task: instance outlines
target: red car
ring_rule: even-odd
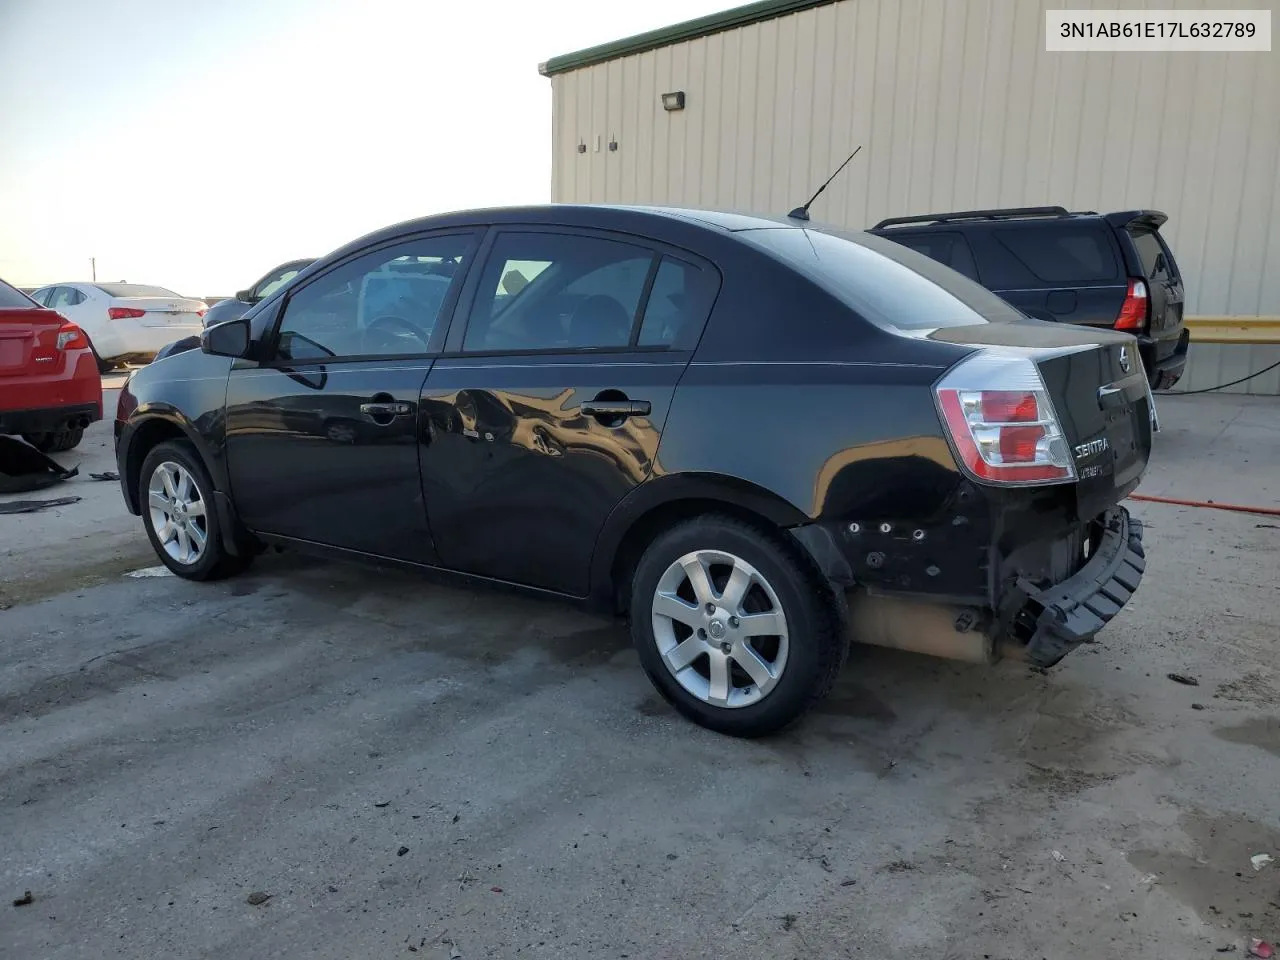
[[[0,434],[20,434],[26,441],[45,453],[71,450],[80,443],[85,427],[102,417],[102,388],[99,370],[89,342],[81,329],[54,311],[43,307],[0,279]]]

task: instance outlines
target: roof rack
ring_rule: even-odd
[[[877,223],[872,229],[879,229],[890,226],[921,223],[941,223],[965,220],[991,220],[1036,217],[1065,217],[1073,215],[1065,208],[1060,206],[1042,206],[953,212],[888,218]]]

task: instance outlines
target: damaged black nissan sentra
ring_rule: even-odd
[[[733,735],[765,735],[797,718],[829,691],[852,640],[983,662],[1010,656],[1048,667],[1105,626],[1128,600],[1143,575],[1142,527],[1121,505],[1146,470],[1155,416],[1141,360],[1129,335],[1030,320],[968,278],[891,240],[789,220],[671,209],[554,205],[440,215],[384,229],[323,258],[240,318],[206,329],[201,349],[175,354],[134,374],[119,398],[115,440],[124,496],[164,563],[179,576],[202,581],[240,572],[268,545],[400,564],[577,600],[628,617],[641,663],[659,690],[693,721]]]

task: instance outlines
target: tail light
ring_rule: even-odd
[[[1146,284],[1143,280],[1131,278],[1128,282],[1126,295],[1113,329],[1129,331],[1142,331],[1147,325],[1149,297]]]
[[[203,318],[207,314],[207,309],[203,309],[196,311],[198,317]]]
[[[145,314],[145,311],[141,309],[122,307],[110,307],[108,310],[108,317],[113,320],[142,318]]]
[[[1037,484],[1074,481],[1074,463],[1058,417],[1036,363],[1028,357],[1012,353],[984,351],[965,360],[949,371],[935,387],[939,411],[963,470],[978,481],[1000,484]]]
[[[72,323],[64,323],[60,328],[57,335],[56,345],[59,350],[88,349],[90,343],[81,328]]]

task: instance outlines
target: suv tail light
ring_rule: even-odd
[[[1147,325],[1149,300],[1146,283],[1142,279],[1130,278],[1125,298],[1114,325],[1114,329],[1129,331],[1142,331]]]
[[[939,410],[963,470],[978,481],[1000,484],[1037,484],[1074,481],[1074,463],[1054,407],[1036,363],[1027,356],[989,350],[972,355],[952,369],[934,386]]]
[[[145,311],[141,309],[122,307],[110,307],[108,310],[108,317],[113,320],[142,318],[145,314]]]
[[[72,323],[64,323],[60,328],[57,335],[56,345],[59,350],[88,349],[90,343],[81,328]]]

